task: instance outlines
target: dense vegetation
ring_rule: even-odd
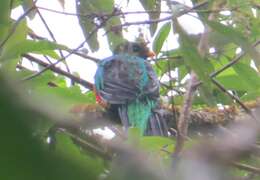
[[[259,130],[258,117],[259,112],[257,99],[260,95],[260,53],[259,48],[260,28],[260,0],[228,0],[208,1],[192,0],[192,7],[166,0],[135,0],[143,5],[144,11],[125,12],[112,0],[76,0],[76,14],[61,12],[37,6],[37,2],[30,0],[5,0],[0,2],[0,135],[1,146],[0,151],[0,177],[5,180],[20,179],[145,179],[260,179],[258,135]],[[113,123],[113,119],[108,119],[102,108],[95,104],[95,100],[92,90],[92,83],[80,78],[77,74],[71,72],[65,60],[72,55],[77,55],[96,63],[100,60],[84,51],[84,44],[88,44],[88,51],[102,51],[97,32],[103,29],[109,43],[109,47],[112,51],[117,45],[125,41],[123,34],[130,27],[143,25],[144,23],[149,30],[153,50],[157,55],[154,67],[160,79],[164,76],[169,76],[161,84],[160,92],[163,105],[167,111],[172,111],[169,121],[175,134],[170,137],[142,137],[137,129],[133,128],[129,130],[127,137],[122,132],[120,125]],[[53,17],[57,14],[76,16],[86,39],[74,50],[56,41],[55,37],[41,13],[43,10],[53,12]],[[218,120],[222,123],[214,122],[217,132],[198,133],[204,137],[203,141],[196,135],[189,134],[188,128],[190,117],[196,117],[201,121]],[[192,35],[186,32],[178,18],[184,15],[194,16],[204,24],[204,33]],[[28,21],[33,19],[38,15],[50,35],[49,39],[35,33],[28,25]],[[107,140],[94,133],[93,129],[110,126],[117,135],[111,140]],[[125,16],[148,14],[150,20],[130,22],[125,21]],[[164,50],[163,45],[172,43],[171,32],[178,36],[179,48]],[[11,19],[11,12],[19,6],[23,7],[23,14],[17,19]],[[38,66],[37,70],[32,70],[25,65],[24,60]],[[66,1],[58,0],[62,7]],[[140,31],[139,39],[145,38]],[[90,90],[83,93],[82,87]],[[59,63],[67,68],[60,68]],[[222,122],[226,119],[232,122]],[[220,106],[225,109],[219,111]],[[161,9],[163,3],[165,9]]]

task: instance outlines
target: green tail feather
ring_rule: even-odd
[[[151,117],[152,110],[155,106],[156,105],[154,101],[146,100],[146,102],[141,102],[138,100],[136,100],[136,101],[129,104],[127,108],[129,123],[130,121],[131,126],[139,128],[141,131],[143,135],[145,131],[146,130],[149,119],[150,115]]]

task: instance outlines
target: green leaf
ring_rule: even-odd
[[[82,168],[87,170],[89,174],[88,176],[93,177],[99,175],[104,169],[104,163],[102,159],[97,156],[99,155],[94,156],[95,154],[91,152],[84,151],[84,154],[83,152],[80,148],[76,146],[70,138],[70,137],[65,134],[61,133],[57,133],[59,134],[56,134],[56,139],[57,143],[55,145],[55,153],[60,156],[64,157],[66,160],[71,162],[75,165]]]
[[[77,13],[82,14],[92,14],[90,13],[97,14],[112,13],[114,10],[114,0],[94,0],[96,1],[90,0],[80,0],[80,4],[77,4]],[[97,33],[96,29],[97,25],[98,25],[102,24],[102,20],[98,20],[97,18],[93,18],[78,16],[79,22],[82,29],[85,37],[89,46],[92,51],[97,51],[99,48],[99,43],[97,39]],[[106,22],[104,27],[106,32],[108,32],[107,35],[109,42],[110,49],[115,49],[115,47],[123,41],[122,34],[122,28],[110,29],[114,26],[120,25],[121,23],[120,19],[118,16],[114,16],[109,18]]]
[[[176,30],[180,36],[180,46],[184,59],[185,64],[195,72],[198,77],[203,83],[201,87],[200,88],[200,93],[201,95],[207,103],[213,105],[215,101],[214,97],[212,93],[213,88],[212,87],[211,81],[209,77],[210,73],[213,72],[214,68],[213,66],[208,59],[201,57],[201,56],[198,51],[196,46],[194,43],[187,34],[177,22],[175,24]]]
[[[226,88],[230,90],[245,91],[255,91],[255,90],[260,88],[260,78],[258,73],[252,68],[251,68],[249,64],[247,63],[238,62],[231,67],[233,68],[229,68],[218,75],[216,79]]]
[[[52,42],[45,40],[38,41],[28,40],[24,40],[8,48],[8,50],[4,51],[2,57],[0,57],[4,60],[5,60],[20,56],[21,55],[27,53],[36,53],[41,54],[48,55],[55,58],[59,58],[59,56],[51,51],[49,50],[61,49],[65,49],[67,48],[63,45],[62,45]]]
[[[140,1],[142,5],[146,11],[156,11],[154,12],[148,12],[149,18],[151,20],[158,19],[160,17],[161,1],[162,0],[140,0]],[[150,32],[152,36],[155,32],[157,27],[157,23],[152,23],[150,26]],[[157,11],[159,13],[154,13]]]
[[[209,80],[209,75],[213,68],[209,61],[200,56],[199,52],[198,52],[196,47],[193,42],[189,39],[189,37],[184,31],[180,31],[180,42],[182,53],[185,59],[185,61],[184,61],[188,66],[194,70],[201,80],[205,81],[205,83],[207,83],[211,80]]]
[[[69,111],[70,108],[76,105],[81,104],[85,104],[94,103],[95,101],[95,97],[93,93],[87,93],[87,95],[83,94],[79,86],[66,87],[62,86],[54,87],[48,85],[49,81],[57,85],[61,82],[60,76],[54,76],[54,74],[50,71],[48,71],[36,77],[26,83],[26,84],[29,90],[30,88],[30,93],[32,93],[42,97],[46,97],[46,99],[54,99],[57,104],[57,107],[59,107],[65,111]]]
[[[175,142],[172,138],[168,138],[159,136],[145,136],[140,139],[140,146],[144,149],[149,151],[158,152],[162,151],[162,149],[167,150],[170,152],[172,152],[174,148]]]
[[[129,129],[128,127],[128,141],[130,144],[135,146],[135,145],[139,144],[139,141],[142,136],[141,130],[138,128],[134,127],[130,127]]]
[[[250,89],[255,90],[260,88],[260,78],[258,73],[252,68],[248,65],[243,63],[235,63],[237,64],[233,65],[233,68],[237,73],[240,77],[241,80],[245,82]]]
[[[19,6],[23,3],[23,0],[12,0],[12,9],[13,9]]]
[[[11,55],[13,51],[17,51],[19,49],[15,46],[26,39],[27,33],[28,31],[26,21],[25,19],[21,21],[20,22],[15,29],[15,30],[9,38],[4,45],[1,50],[0,58],[0,62],[3,61],[2,66],[3,70],[4,68],[8,71],[14,71],[16,67],[16,65],[19,60],[20,59],[16,56],[14,56],[10,57],[9,61],[5,61],[6,59],[5,57],[4,59],[5,53],[11,53]],[[10,31],[12,26],[10,26],[8,31]],[[5,38],[8,36],[6,35],[4,38]],[[12,32],[9,32],[6,34],[10,33]]]
[[[252,91],[249,91],[239,98],[243,101],[247,101],[254,100],[254,101],[258,98],[260,97],[260,89]]]
[[[159,53],[164,43],[168,36],[171,29],[171,22],[167,22],[169,23],[165,23],[160,29],[156,35],[153,42],[153,51],[157,54]]]
[[[97,102],[96,101],[95,95],[93,91],[90,91],[84,94],[86,101],[85,103],[89,103],[93,104]]]
[[[5,1],[1,1],[0,4],[0,25],[3,26],[1,25],[5,25],[9,24],[10,20],[10,16],[11,10],[10,8],[11,0],[3,0]],[[1,36],[3,34],[0,34],[0,38]],[[0,39],[1,41],[1,37]]]
[[[221,84],[227,89],[230,90],[245,91],[250,90],[250,89],[247,84],[247,83],[242,80],[241,82],[240,76],[236,75],[220,75],[218,76],[217,76],[216,80]]]
[[[70,139],[63,137],[58,137],[57,152],[50,151],[46,142],[46,134],[41,138],[35,135],[35,131],[31,127],[40,120],[53,121],[51,122],[61,121],[58,117],[59,113],[56,108],[51,109],[54,112],[48,111],[52,108],[46,108],[41,101],[39,101],[30,94],[30,96],[26,96],[27,89],[25,87],[12,83],[12,78],[8,77],[0,71],[0,82],[1,86],[0,91],[0,115],[1,119],[0,134],[1,147],[0,149],[1,159],[0,168],[1,170],[0,175],[1,179],[12,180],[10,179],[42,180],[47,179],[54,180],[59,179],[68,180],[75,179],[79,180],[88,179],[97,179],[100,174],[104,169],[103,162],[98,158],[94,158],[88,154],[81,153],[80,149],[73,144]],[[51,99],[49,99],[48,106],[49,107],[53,104]],[[50,114],[55,114],[55,116],[50,116]]]
[[[219,33],[232,42],[233,42],[242,48],[244,52],[249,53],[250,55],[253,59],[259,71],[260,67],[260,53],[254,48],[246,37],[240,32],[233,28],[229,26],[226,26],[220,23],[211,21],[206,21],[209,26],[215,31]]]

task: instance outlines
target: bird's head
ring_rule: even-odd
[[[114,52],[115,54],[122,53],[127,53],[127,54],[139,57],[146,59],[149,57],[151,57],[155,56],[155,53],[148,49],[150,48],[147,47],[147,43],[143,42],[127,42],[122,44],[121,44],[116,48]]]

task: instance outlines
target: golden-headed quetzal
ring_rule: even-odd
[[[138,127],[144,135],[158,135],[167,136],[167,126],[165,122],[157,111],[159,96],[159,81],[150,63],[146,59],[155,54],[149,50],[145,43],[141,42],[140,43],[134,42],[127,42],[117,47],[113,55],[101,61],[98,66],[95,76],[95,86],[96,98],[99,103],[108,105],[108,110],[117,112],[123,125],[126,129],[129,127]]]

